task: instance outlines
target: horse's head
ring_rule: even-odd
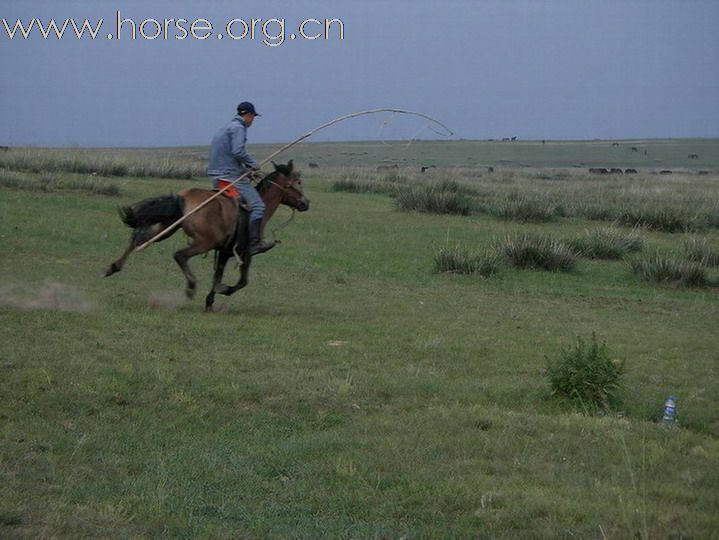
[[[276,189],[281,192],[281,198],[280,203],[302,212],[309,210],[310,201],[304,193],[299,171],[294,170],[293,162],[291,159],[286,165],[273,163],[275,170],[263,179],[258,186],[258,191],[262,191]]]

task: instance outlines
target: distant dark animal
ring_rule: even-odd
[[[516,141],[517,139],[516,135],[515,137],[514,135],[512,138],[511,136],[511,141]]]
[[[8,146],[0,146],[0,151],[7,151],[11,148]]]
[[[613,143],[612,144],[613,147],[618,147],[619,145],[619,143],[615,142]]]
[[[205,311],[212,311],[215,294],[230,295],[247,285],[249,269],[252,257],[249,247],[248,211],[234,199],[223,195],[215,198],[169,231],[159,241],[169,238],[181,228],[191,240],[190,245],[176,252],[174,256],[186,279],[186,294],[190,299],[195,295],[197,280],[187,264],[190,258],[215,249],[214,277],[212,287],[205,300]],[[127,258],[135,249],[216,194],[212,189],[186,188],[176,194],[150,198],[120,210],[121,220],[133,230],[128,249],[105,271],[105,277],[111,276],[122,269]],[[309,210],[309,200],[305,197],[298,172],[293,170],[293,164],[291,160],[285,165],[275,165],[275,171],[267,176],[258,184],[257,189],[265,204],[263,227],[282,203],[301,212]],[[240,259],[240,277],[233,287],[221,283],[225,266],[234,252]]]
[[[625,169],[624,173],[627,174],[636,174],[639,172],[635,169],[629,168],[627,169]]]
[[[507,142],[511,140],[507,137],[505,137],[501,139],[502,141],[503,142]]]
[[[317,163],[311,162],[310,161],[309,166],[308,164],[309,168],[319,168],[319,165]]]
[[[542,141],[543,146],[545,143],[546,145],[546,141],[544,138]]]
[[[432,166],[422,166],[421,169],[421,173],[424,173],[426,170],[437,167],[434,165],[430,165]]]
[[[487,172],[491,173],[494,172],[494,167],[490,166],[487,167]]]
[[[631,151],[634,152],[638,152],[638,148],[636,147],[631,147]]]
[[[709,175],[710,173],[710,172],[705,170],[701,170],[696,173],[699,175]]]
[[[698,159],[699,157],[699,155],[697,154],[689,154],[688,157],[688,159]]]
[[[609,174],[609,170],[605,168],[590,168],[589,171],[590,173],[597,174]]]
[[[673,174],[673,171],[669,170],[661,170],[658,174],[665,175]]]
[[[611,168],[610,173],[613,174],[623,174],[623,170],[620,168]]]

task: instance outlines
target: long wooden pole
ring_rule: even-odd
[[[392,108],[378,108],[347,114],[334,119],[310,131],[272,153],[259,163],[260,168],[269,162],[275,157],[286,150],[308,138],[317,132],[345,120],[364,115],[384,112],[388,112],[418,116],[426,119],[440,126],[447,131],[448,135],[454,134],[449,128],[437,120],[425,114],[408,110]],[[186,219],[249,175],[252,171],[249,170],[246,172],[189,212],[170,225],[153,237],[135,249],[136,252],[141,251],[162,237],[170,230],[174,228]]]

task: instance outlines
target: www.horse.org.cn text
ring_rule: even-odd
[[[217,27],[207,19],[168,18],[158,19],[152,18],[138,19],[122,16],[118,9],[113,20],[102,18],[91,20],[86,18],[78,22],[73,18],[44,20],[39,18],[23,19],[0,19],[0,38],[28,40],[33,36],[44,40],[78,39],[126,41],[145,40],[181,41],[191,39],[202,41],[209,39],[239,41],[256,41],[270,47],[278,47],[287,41],[302,40],[344,40],[344,22],[337,18],[305,18],[293,26],[284,18],[234,18]]]

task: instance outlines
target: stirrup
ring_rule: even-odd
[[[251,255],[255,255],[263,253],[268,251],[276,246],[278,242],[274,241],[268,242],[263,240],[250,246],[250,251]]]

